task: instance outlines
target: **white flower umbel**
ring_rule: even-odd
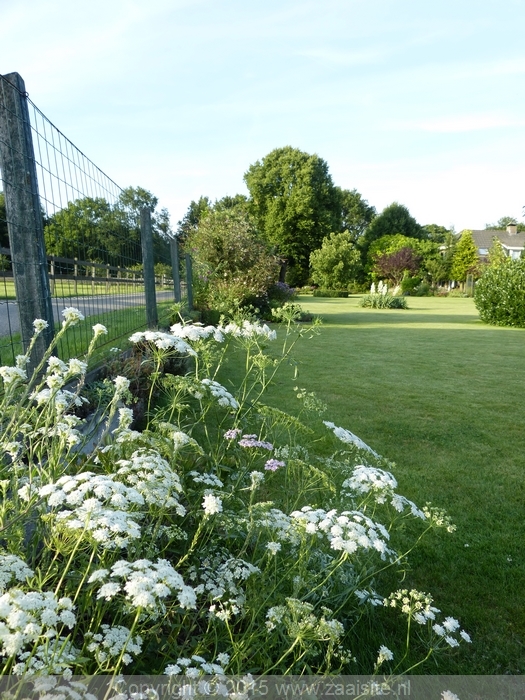
[[[197,323],[183,325],[183,324],[178,323],[171,326],[170,331],[176,337],[187,340],[191,342],[195,342],[212,338],[217,342],[221,343],[224,342],[224,335],[221,330],[222,329],[210,325],[205,327]]]
[[[182,355],[187,355],[196,356],[197,354],[193,348],[182,339],[170,334],[157,331],[146,331],[144,332],[138,332],[134,334],[129,338],[130,342],[135,343],[145,342],[154,344],[157,348],[167,350],[172,350]]]
[[[384,599],[383,604],[388,607],[400,609],[402,613],[410,617],[417,623],[421,625],[429,623],[438,639],[443,640],[451,647],[455,647],[459,646],[460,640],[452,635],[458,631],[460,638],[467,643],[471,642],[470,636],[463,630],[460,630],[460,623],[455,618],[448,616],[441,622],[435,622],[437,615],[441,611],[437,608],[432,606],[432,597],[428,594],[415,590],[401,589],[390,594],[388,598]]]
[[[80,407],[88,400],[83,397],[80,397],[68,390],[64,389],[58,390],[46,388],[37,392],[33,392],[30,397],[40,407],[49,405],[53,409],[57,415],[62,415],[73,406]]]
[[[254,323],[246,320],[240,325],[232,322],[224,326],[219,326],[219,330],[226,335],[230,335],[234,337],[247,339],[260,338],[272,341],[277,339],[276,331],[270,329],[266,324]]]
[[[317,617],[314,606],[298,599],[290,597],[286,599],[286,605],[274,606],[267,611],[266,629],[269,633],[281,626],[285,628],[291,638],[296,638],[304,635],[309,640],[329,641],[336,644],[344,633],[344,626],[337,620],[331,619],[333,612],[329,608],[321,607],[322,615]]]
[[[84,320],[84,316],[77,308],[73,307],[67,307],[62,310],[62,316],[64,317],[64,321],[62,323],[63,326],[67,325],[72,326],[77,325],[79,322]]]
[[[275,556],[281,549],[282,545],[278,542],[269,542],[266,544],[266,548],[270,553],[270,554]]]
[[[328,511],[321,509],[314,509],[309,506],[305,506],[299,511],[294,511],[291,515],[296,527],[308,534],[327,538],[332,549],[354,555],[359,549],[374,550],[380,553],[382,559],[386,559],[387,555],[395,554],[388,547],[389,534],[385,527],[380,523],[375,522],[367,516],[357,511],[344,511],[339,514],[335,509]]]
[[[117,594],[121,594],[129,606],[133,609],[141,608],[155,617],[165,611],[163,600],[173,595],[177,596],[180,607],[193,610],[196,606],[196,598],[195,591],[184,583],[182,577],[167,560],[161,559],[154,563],[146,559],[133,562],[119,561],[112,566],[110,573],[106,570],[95,571],[87,581],[94,582],[110,579],[100,587],[97,594],[98,599],[112,600]]]
[[[393,652],[389,648],[382,644],[379,649],[377,661],[375,666],[379,666],[385,661],[389,661],[393,660],[394,656]]]
[[[136,520],[127,510],[134,505],[143,505],[144,497],[137,490],[122,483],[107,475],[97,475],[90,472],[85,472],[78,475],[61,477],[56,483],[47,484],[39,489],[39,496],[47,498],[50,508],[61,508],[55,515],[56,526],[61,526],[73,530],[83,530],[89,533],[95,541],[108,548],[127,546],[130,540],[140,538],[140,528]]]
[[[239,404],[231,394],[219,383],[206,377],[205,379],[201,380],[201,384],[208,390],[213,397],[217,399],[218,404],[223,407],[230,408],[236,410],[239,408]]]
[[[101,627],[101,631],[94,634],[90,632],[86,633],[86,639],[91,640],[87,646],[88,652],[93,653],[96,660],[104,669],[111,665],[111,662],[118,660],[122,654],[122,664],[127,665],[133,661],[132,655],[137,655],[141,653],[142,649],[142,639],[140,636],[132,637],[129,629],[121,625],[111,626],[104,623]]]
[[[390,503],[398,512],[402,512],[405,508],[409,507],[413,516],[426,520],[427,515],[411,501],[395,492],[397,486],[397,482],[395,478],[391,473],[378,468],[363,465],[359,465],[354,468],[352,475],[342,483],[342,495],[352,498],[356,495],[362,496],[370,494],[374,501],[379,504]]]
[[[337,426],[333,423],[328,421],[323,421],[326,427],[327,427],[333,431],[335,436],[344,443],[353,445],[370,453],[378,459],[379,455],[361,439],[349,431],[343,428]]]
[[[95,324],[92,328],[95,337],[99,337],[98,336],[107,334],[108,332],[107,328],[102,324]]]
[[[202,506],[204,511],[207,516],[216,514],[222,512],[222,502],[220,498],[212,494],[206,494],[203,498]]]
[[[49,326],[48,322],[42,319],[35,319],[33,322],[33,326],[35,330],[36,333],[40,333],[44,330],[49,327]]]
[[[56,638],[59,630],[65,626],[70,629],[75,625],[74,607],[71,599],[65,597],[57,599],[52,592],[39,592],[35,591],[25,592],[16,588],[6,591],[0,598],[0,634],[1,654],[7,657],[17,657],[19,661],[23,661],[25,657],[20,656],[26,648],[32,648],[35,643]]]
[[[194,698],[206,697],[211,694],[218,698],[232,698],[236,696],[238,700],[248,695],[232,693],[226,682],[224,667],[229,661],[229,654],[218,654],[215,662],[207,662],[202,656],[194,655],[189,658],[178,658],[175,663],[167,665],[164,670],[164,674],[168,676],[183,676],[188,679],[187,683],[178,684],[178,695],[181,700],[190,700]],[[242,680],[243,689],[250,687]],[[203,676],[207,677],[204,681]]]
[[[29,577],[33,576],[33,571],[29,568],[25,562],[15,555],[9,554],[0,554],[0,593],[3,593],[13,579],[19,582],[23,582]]]
[[[134,452],[129,460],[118,460],[117,476],[138,491],[149,505],[157,506],[175,511],[179,516],[184,516],[186,511],[179,501],[178,494],[182,492],[182,488],[179,477],[171,468],[167,461],[162,458],[158,453],[150,449],[142,449]]]
[[[27,379],[27,374],[25,369],[19,367],[5,366],[0,366],[0,375],[6,385],[10,384],[14,384],[16,382],[25,382]]]
[[[216,601],[224,599],[242,606],[245,601],[244,591],[242,585],[250,576],[260,573],[260,568],[242,559],[226,555],[218,552],[215,556],[207,558],[198,571],[193,572],[200,582],[196,589],[199,594],[206,593],[212,601]]]

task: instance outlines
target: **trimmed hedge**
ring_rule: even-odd
[[[348,298],[350,292],[343,290],[333,290],[321,289],[317,289],[313,291],[313,296],[316,297],[339,298]]]
[[[525,260],[510,260],[501,265],[488,268],[476,283],[474,293],[474,303],[479,312],[481,320],[492,325],[520,327],[525,327]]]

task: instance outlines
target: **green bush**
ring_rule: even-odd
[[[349,292],[345,290],[318,289],[313,291],[313,297],[339,298],[348,298]]]
[[[504,265],[488,268],[476,284],[474,294],[474,303],[479,312],[482,321],[494,325],[521,327],[525,327],[525,260],[512,260]]]
[[[390,293],[384,294],[377,293],[373,294],[371,293],[364,296],[361,300],[360,305],[367,308],[394,309],[407,309],[408,307],[405,297],[400,296],[394,296]]]
[[[403,296],[398,295],[400,290],[399,285],[390,291],[387,284],[380,280],[377,285],[373,283],[370,289],[370,293],[363,296],[360,303],[361,306],[367,308],[392,309],[407,309],[408,307],[406,300]]]
[[[419,297],[426,296],[432,296],[433,294],[432,289],[429,283],[422,281],[415,289],[413,293],[414,295]]]
[[[416,293],[416,289],[417,289],[421,282],[421,278],[417,276],[413,276],[407,275],[402,279],[401,284],[401,292],[404,294],[412,294]]]

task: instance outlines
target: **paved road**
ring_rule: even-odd
[[[101,295],[77,297],[69,297],[61,299],[53,299],[53,310],[55,321],[62,320],[61,311],[66,307],[74,307],[78,309],[87,317],[110,311],[145,305],[143,293],[116,295]],[[20,325],[17,301],[0,301],[0,338],[20,331]],[[173,291],[156,292],[157,302],[174,300]]]

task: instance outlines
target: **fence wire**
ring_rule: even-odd
[[[57,350],[62,358],[78,355],[88,346],[93,323],[104,323],[110,332],[105,343],[114,345],[134,331],[145,327],[145,285],[142,261],[140,210],[146,206],[153,210],[158,202],[150,193],[140,188],[122,189],[69,140],[38,108],[25,93],[18,92],[27,106],[26,116],[14,107],[12,75],[0,78],[0,112],[5,127],[0,132],[0,174],[3,185],[0,195],[0,363],[12,362],[28,340],[20,337],[20,298],[23,290],[13,277],[25,280],[44,279],[44,291],[34,292],[45,297],[47,285],[49,299],[42,299],[42,308],[51,308],[55,324],[60,324],[63,308],[72,306],[79,309],[90,321],[74,328]],[[174,294],[169,239],[170,232],[167,211],[152,213],[156,300],[161,303],[159,321],[163,322],[162,308],[174,301]],[[15,260],[13,237],[27,236],[27,231],[19,231],[21,218],[15,208],[29,206],[22,201],[24,186],[16,183],[15,170],[23,159],[33,161],[37,184],[31,187],[36,216],[23,226],[33,227],[37,249],[39,234],[45,245],[39,259],[22,251]],[[23,152],[27,145],[30,132],[29,156]]]

